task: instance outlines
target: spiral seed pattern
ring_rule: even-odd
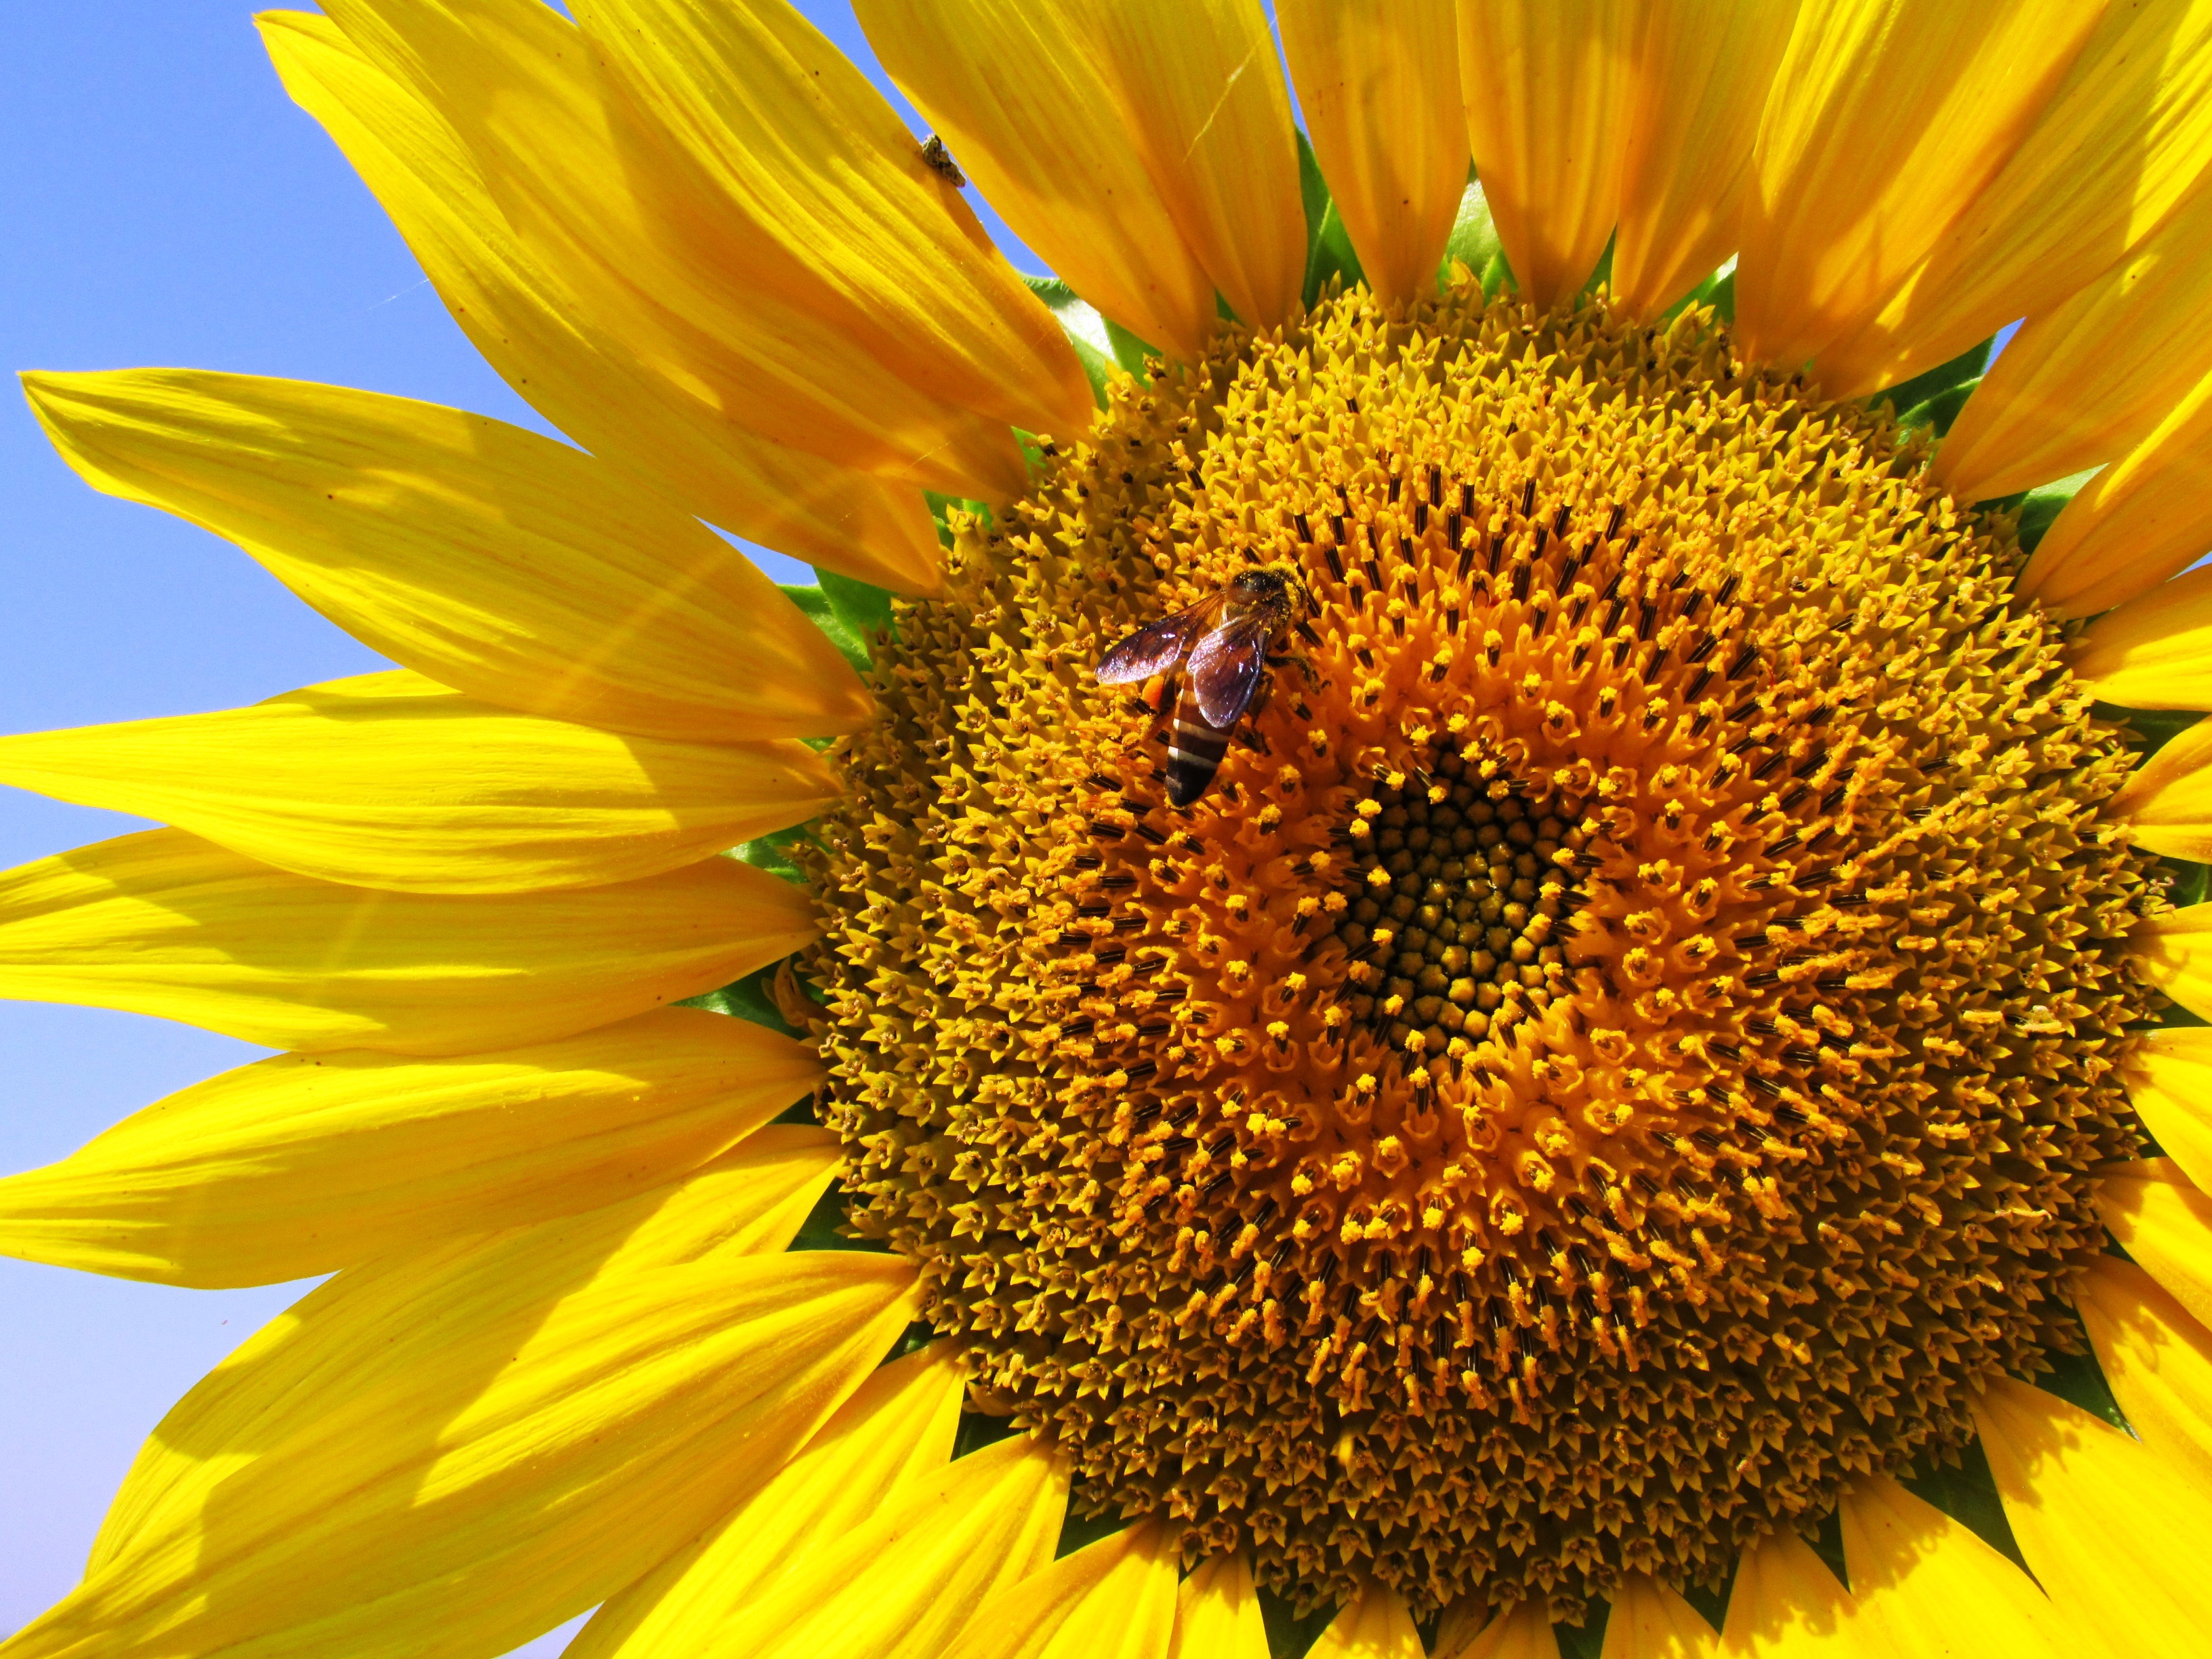
[[[1737,363],[1709,314],[1639,329],[1596,306],[1541,318],[1465,287],[1406,316],[1346,296],[1278,337],[1228,334],[1205,362],[1120,386],[1092,433],[1050,445],[1035,493],[1001,523],[961,522],[945,599],[904,607],[875,673],[884,718],[842,750],[851,786],[814,861],[829,930],[811,963],[857,1225],[921,1264],[935,1323],[968,1345],[975,1403],[1066,1448],[1090,1509],[1176,1517],[1188,1553],[1249,1547],[1264,1579],[1312,1601],[1376,1574],[1423,1607],[1539,1596],[1562,1619],[1633,1570],[1710,1584],[1762,1533],[1816,1526],[1847,1482],[1961,1443],[1978,1377],[2035,1371],[2079,1340],[2061,1308],[2072,1266],[2101,1246],[2089,1171],[2142,1145],[2118,1083],[2129,1024],[2151,1004],[2127,967],[2127,931],[2156,902],[2144,866],[2099,817],[2130,759],[2063,667],[2057,627],[2011,597],[2021,555],[2009,529],[1942,496],[1886,417]],[[1089,672],[1105,645],[1258,563],[1295,569],[1315,595],[1273,692],[1193,808],[1164,805],[1162,685],[1101,688]]]

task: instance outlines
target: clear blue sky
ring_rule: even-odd
[[[0,368],[184,365],[346,383],[539,423],[474,355],[372,201],[316,126],[285,99],[259,49],[246,0],[105,0],[82,7],[10,0],[0,18]],[[240,705],[293,687],[383,665],[380,659],[316,617],[230,545],[155,512],[95,495],[59,463],[12,389],[0,395],[0,731],[71,726]],[[139,1443],[177,1395],[302,1287],[208,1293],[132,1284],[0,1260],[0,1633],[13,1630],[75,1583],[103,1509]],[[142,1104],[260,1053],[242,1043],[164,1022],[100,1011],[0,1002],[0,1172],[50,1162]],[[0,868],[138,827],[135,821],[0,789]],[[827,33],[871,65],[843,0],[800,0]]]

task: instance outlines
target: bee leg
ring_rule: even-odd
[[[1247,749],[1263,755],[1272,755],[1272,750],[1257,730],[1255,723],[1271,702],[1274,689],[1274,681],[1271,674],[1262,677],[1245,711],[1245,718],[1240,721],[1233,739]]]

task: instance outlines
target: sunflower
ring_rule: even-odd
[[[183,1020],[283,1051],[154,1103],[59,1164],[0,1180],[0,1248],[30,1259],[185,1286],[329,1278],[180,1401],[131,1468],[78,1589],[0,1648],[10,1658],[495,1655],[595,1607],[575,1656],[1202,1656],[2200,1652],[2212,1639],[2199,1548],[2212,1522],[2212,572],[2180,573],[2212,543],[2212,356],[2200,319],[2212,220],[2212,6],[2075,0],[1279,0],[1281,57],[1257,0],[861,0],[870,42],[935,132],[925,142],[782,0],[337,0],[259,21],[279,75],[358,167],[471,340],[574,447],[452,409],[320,386],[177,369],[27,376],[38,417],[86,480],[224,536],[397,667],[215,714],[0,739],[0,780],[166,824],[0,875],[0,988]],[[1019,277],[979,227],[973,191],[1060,275]],[[718,529],[811,562],[819,585],[778,590]]]

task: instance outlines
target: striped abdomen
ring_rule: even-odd
[[[1169,732],[1166,792],[1170,804],[1179,807],[1189,805],[1200,797],[1214,776],[1228,748],[1231,733],[1206,724],[1198,712],[1194,700],[1187,693],[1177,698]]]

